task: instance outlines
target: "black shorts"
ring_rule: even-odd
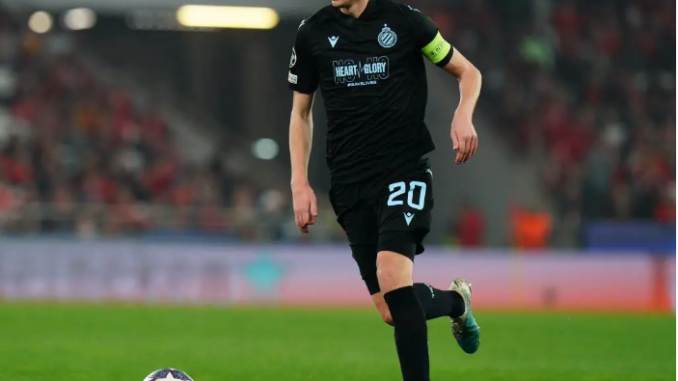
[[[389,251],[399,253],[411,259],[424,251],[423,240],[430,230],[431,222],[431,211],[433,207],[432,182],[432,174],[427,159],[420,159],[391,170],[375,178],[348,185],[334,185],[330,191],[330,199],[339,223],[346,232],[354,257],[371,294],[378,292],[378,284],[376,278],[376,254],[381,251]]]

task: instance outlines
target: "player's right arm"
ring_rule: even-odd
[[[316,198],[308,180],[308,167],[312,145],[313,129],[312,113],[313,99],[313,94],[307,94],[295,91],[293,97],[293,102],[290,125],[289,140],[291,163],[291,185],[295,218],[296,224],[302,232],[308,233],[308,226],[313,225],[317,216],[317,203]]]
[[[302,22],[299,28],[289,65],[288,81],[291,89],[294,91],[289,134],[289,142],[291,162],[291,186],[296,224],[302,232],[308,233],[308,226],[313,225],[317,216],[317,200],[308,180],[308,167],[312,144],[313,131],[312,110],[315,91],[318,85],[317,70],[313,60],[307,34],[307,26]]]

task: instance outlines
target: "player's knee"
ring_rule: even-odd
[[[385,311],[380,311],[381,317],[383,322],[391,326],[393,326],[393,320],[391,315],[390,310],[386,309]]]
[[[377,275],[382,292],[388,292],[400,288],[412,285],[412,276],[413,262],[407,257],[397,253],[391,252],[379,252],[377,259]]]
[[[393,320],[388,306],[385,301],[382,293],[376,293],[372,295],[372,297],[375,305],[382,319],[386,324],[393,325]]]
[[[393,268],[389,267],[378,268],[377,275],[381,289],[385,292],[395,289],[398,284],[403,283],[402,275],[400,269]]]

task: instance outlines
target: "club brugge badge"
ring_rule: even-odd
[[[396,44],[398,39],[397,34],[393,31],[385,24],[384,27],[378,37],[378,41],[381,46],[385,48],[393,48]]]

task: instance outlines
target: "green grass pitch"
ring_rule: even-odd
[[[118,307],[0,304],[0,368],[3,378],[14,381],[44,380],[57,381],[139,381],[154,369],[169,366],[187,371],[197,381],[275,381],[308,380],[331,381],[399,381],[400,377],[391,328],[381,323],[376,312],[363,310],[237,309],[215,309],[167,307]],[[674,316],[591,316],[587,315],[484,313],[480,310],[476,314],[482,329],[482,342],[478,354],[470,356],[462,353],[449,332],[448,324],[443,318],[429,323],[432,380],[486,381],[495,380],[518,381],[571,381],[602,380],[619,381],[676,380],[676,321]]]

